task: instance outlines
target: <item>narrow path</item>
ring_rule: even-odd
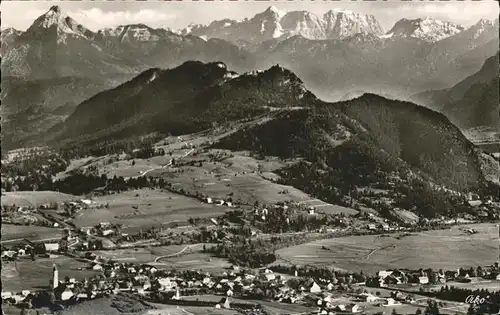
[[[75,242],[69,245],[68,244],[68,248],[69,248],[73,247],[79,243],[79,239],[77,238]]]
[[[389,246],[385,246],[371,250],[364,259],[364,260],[368,260],[371,256],[371,255],[375,253],[376,251],[385,249],[394,246],[392,245],[387,245]]]
[[[194,315],[194,314],[187,311],[183,308],[181,309],[182,311],[183,312],[190,315]]]
[[[172,254],[165,255],[156,257],[154,261],[155,263],[159,261],[161,259],[178,256],[179,255],[183,253],[187,250],[192,248],[193,247],[201,245],[202,244],[196,244],[192,245],[189,245],[185,246],[182,250],[176,253]]]
[[[162,169],[166,167],[172,166],[172,159],[170,159],[169,163],[166,165],[165,165],[158,167],[152,168],[145,171],[136,176],[133,176],[136,178],[144,176],[150,172],[155,170]],[[184,158],[191,154],[195,149],[193,148],[183,155],[182,158]]]
[[[48,238],[36,240],[32,240],[32,242],[41,242],[55,240],[59,240],[62,238],[60,237],[55,237],[51,238]],[[0,242],[1,243],[3,244],[4,243],[12,242],[25,240],[27,238],[16,238],[18,239],[13,239],[1,241]]]

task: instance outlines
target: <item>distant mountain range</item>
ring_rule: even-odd
[[[420,92],[451,87],[479,70],[486,59],[498,51],[498,20],[492,21],[482,20],[470,28],[431,19],[401,20],[388,32],[383,31],[375,17],[342,10],[331,10],[322,15],[301,11],[283,13],[273,7],[248,19],[241,21],[226,20],[213,22],[208,25],[191,25],[183,30],[155,29],[144,24],[126,25],[94,32],[81,25],[63,12],[58,6],[53,6],[36,20],[25,32],[9,29],[2,31],[2,115],[6,121],[23,121],[27,124],[5,125],[2,135],[4,144],[23,145],[27,139],[36,139],[63,119],[87,98],[89,103],[100,96],[95,93],[118,86],[150,68],[174,68],[187,61],[220,62],[239,73],[268,68],[278,64],[291,71],[303,80],[303,85],[320,98],[332,101],[343,99],[347,95],[359,95],[358,91],[369,92],[403,98]],[[433,108],[443,107],[429,102]]]
[[[420,19],[421,18],[412,20],[406,19],[402,19],[397,22],[392,29],[388,31],[385,37],[390,37],[413,38],[429,42],[436,42],[457,34],[461,32],[465,29],[463,26],[444,21],[441,21],[430,18]]]
[[[320,17],[314,14],[306,11],[281,12],[276,8],[272,6],[265,11],[256,15],[250,19],[246,19],[242,21],[236,21],[227,19],[213,22],[208,25],[191,25],[181,31],[180,34],[191,34],[206,38],[221,38],[237,44],[241,42],[246,42],[255,45],[268,40],[277,39],[283,40],[295,36],[300,36],[311,39],[321,40],[340,39],[348,37],[358,33],[367,34],[382,34],[383,31],[375,17],[371,15],[362,15],[351,11],[343,10],[330,10]]]
[[[27,124],[4,125],[2,136],[4,148],[21,145],[33,135],[37,136],[50,128],[61,118],[66,118],[67,114],[60,116],[55,121],[52,112],[57,108],[66,107],[65,113],[70,113],[75,109],[76,105],[100,91],[116,86],[132,78],[142,71],[155,66],[168,67],[177,66],[188,60],[216,61],[224,60],[235,69],[244,70],[251,69],[256,65],[252,55],[225,41],[216,39],[206,41],[196,36],[181,36],[165,30],[155,30],[144,25],[120,27],[114,32],[106,31],[92,32],[68,16],[57,6],[53,6],[33,23],[25,32],[9,29],[2,31],[2,116],[7,121],[23,121]],[[150,33],[150,36],[140,34]],[[11,113],[17,116],[10,117]]]

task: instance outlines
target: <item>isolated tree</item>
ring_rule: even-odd
[[[467,315],[475,315],[476,313],[474,306],[474,304],[470,304],[470,305],[467,311]]]
[[[439,310],[437,302],[433,300],[429,300],[428,303],[428,305],[425,310],[424,314],[427,315],[440,315]]]
[[[421,315],[422,313],[421,309],[417,309],[416,314],[417,315]]]

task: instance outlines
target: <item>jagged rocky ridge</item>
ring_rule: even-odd
[[[237,44],[241,40],[253,44],[257,44],[272,39],[284,39],[298,35],[312,39],[341,39],[358,33],[369,34],[382,34],[383,31],[375,17],[371,15],[364,15],[346,10],[330,10],[321,16],[305,11],[280,12],[277,8],[271,6],[265,11],[256,15],[252,18],[241,21],[236,21],[227,19],[220,21],[215,21],[207,25],[191,25],[187,28],[181,31],[182,34],[191,34],[208,38],[222,38]]]
[[[385,37],[391,37],[414,38],[429,42],[436,42],[459,33],[465,29],[463,26],[448,22],[433,19],[428,17],[424,19],[419,18],[411,20],[407,19],[401,19],[394,25],[392,29],[387,32]]]

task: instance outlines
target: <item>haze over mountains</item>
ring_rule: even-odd
[[[437,108],[448,116],[452,122],[461,128],[466,129],[481,126],[487,126],[498,131],[500,128],[499,103],[499,75],[498,71],[499,57],[498,53],[487,59],[480,71],[470,76],[448,89],[430,91],[412,96],[416,101],[431,107]]]
[[[400,20],[388,31],[383,31],[375,17],[344,10],[331,10],[322,15],[316,15],[306,11],[282,12],[273,7],[242,21],[225,20],[212,22],[208,25],[191,25],[183,30],[154,29],[145,24],[125,25],[93,32],[68,16],[57,6],[53,6],[24,32],[11,29],[2,31],[2,114],[5,118],[3,144],[20,145],[27,140],[41,140],[36,137],[63,120],[80,104],[97,93],[117,86],[150,68],[172,68],[191,60],[207,62],[223,62],[227,68],[241,73],[259,69],[267,69],[278,63],[291,71],[303,82],[303,86],[322,99],[330,101],[340,100],[346,95],[353,97],[369,92],[406,99],[414,94],[430,90],[449,88],[479,71],[487,59],[498,52],[498,19],[494,21],[481,20],[469,29],[449,22],[430,19]],[[476,100],[473,96],[469,101],[470,115],[480,115],[483,105],[476,108]],[[436,100],[424,104],[436,109],[444,109],[443,100]],[[14,120],[27,123],[11,125]],[[495,85],[488,85],[485,89],[489,91]],[[474,126],[481,121],[463,126]]]

